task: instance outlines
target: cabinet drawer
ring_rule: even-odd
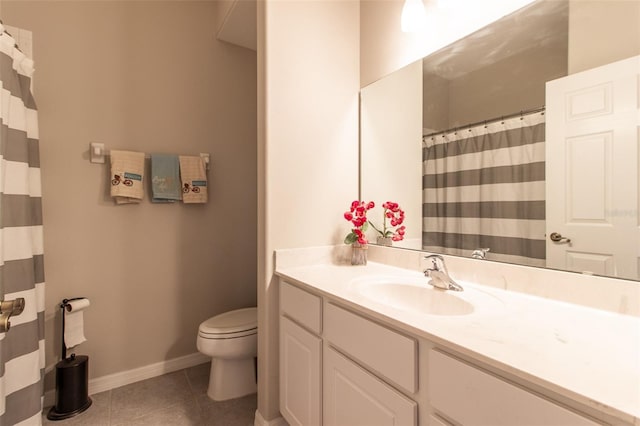
[[[464,425],[491,425],[495,426],[528,425],[585,425],[596,426],[595,422],[492,375],[440,352],[432,350],[429,354],[428,366],[428,377],[429,395],[432,406],[444,416]]]
[[[332,304],[328,303],[326,307],[324,319],[324,335],[327,340],[358,361],[370,368],[373,372],[386,378],[411,393],[415,393],[417,389],[417,341],[412,339]]]
[[[325,426],[365,425],[370,426],[415,426],[417,422],[417,403],[406,397],[359,366],[332,349],[325,347],[324,356],[324,398],[323,417]]]
[[[281,280],[280,283],[280,306],[281,314],[285,315],[317,334],[321,333],[321,306],[322,302],[320,297],[307,292],[286,282]]]

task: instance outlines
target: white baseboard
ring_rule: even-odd
[[[265,420],[262,416],[258,410],[256,410],[256,412],[254,422],[254,426],[289,426],[289,425],[286,420],[282,417],[278,417],[269,421]]]
[[[168,373],[195,366],[210,361],[211,357],[198,352],[188,355],[173,359],[152,364],[134,369],[108,375],[89,380],[88,387],[88,391],[89,395],[95,394],[129,384],[155,377]],[[45,392],[44,407],[55,405],[55,389]]]

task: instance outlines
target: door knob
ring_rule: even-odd
[[[553,242],[562,243],[570,243],[571,241],[571,239],[569,238],[563,237],[560,233],[554,232],[550,234],[550,238]]]
[[[14,300],[4,301],[0,301],[0,332],[7,332],[10,328],[11,324],[9,318],[13,315],[20,315],[24,311],[25,305],[25,298],[17,298]]]

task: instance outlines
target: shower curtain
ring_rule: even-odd
[[[423,149],[423,249],[448,254],[470,256],[473,250],[480,248],[489,248],[488,259],[538,266],[545,266],[545,135],[544,112],[538,112],[425,137]]]
[[[26,425],[41,424],[41,413],[43,400],[44,348],[44,282],[41,193],[38,132],[36,107],[30,89],[34,63],[18,50],[14,40],[0,23],[0,293],[2,300],[11,300],[22,296],[26,303],[24,311],[18,316],[11,317],[11,327],[7,333],[0,333],[0,425],[22,424]]]

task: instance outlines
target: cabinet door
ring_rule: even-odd
[[[324,426],[393,426],[416,425],[417,417],[417,404],[371,374],[333,349],[327,347],[324,352],[323,409]]]
[[[291,426],[297,425],[312,426],[321,425],[321,357],[322,343],[321,339],[308,332],[285,317],[281,317],[280,322],[280,409],[283,416]]]

